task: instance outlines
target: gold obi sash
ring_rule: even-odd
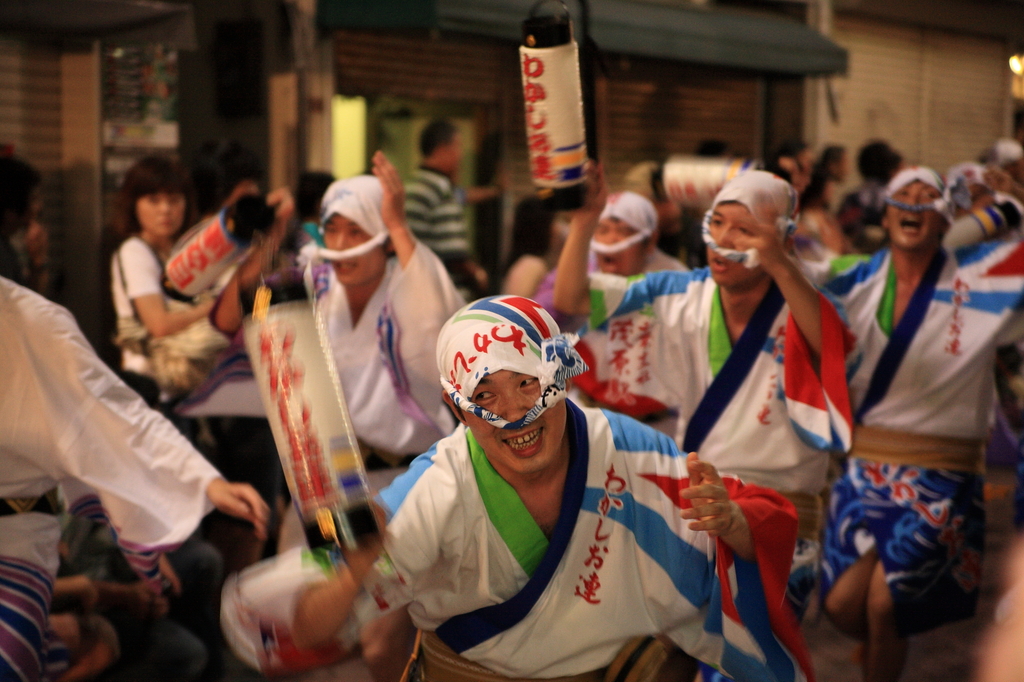
[[[798,537],[808,540],[819,541],[822,526],[823,500],[821,496],[798,491],[777,491],[795,505],[798,518]]]
[[[535,682],[524,678],[509,678],[491,671],[461,656],[448,647],[434,632],[419,631],[414,654],[417,672],[411,675],[408,668],[402,682],[408,679],[412,682]],[[652,682],[668,656],[667,648],[656,638],[637,637],[626,644],[609,667],[569,676],[554,678],[536,682],[602,682],[621,679],[625,682]]]
[[[33,512],[56,515],[63,511],[57,488],[53,488],[40,496],[28,498],[0,498],[0,516],[12,515]]]
[[[949,470],[979,474],[984,473],[985,467],[984,456],[985,440],[923,435],[860,425],[854,426],[851,456],[870,461],[899,465],[910,465],[933,469]]]

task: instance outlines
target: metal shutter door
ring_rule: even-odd
[[[923,77],[923,50],[921,30],[838,16],[832,38],[849,52],[849,68],[847,76],[832,78],[839,118],[838,123],[829,122],[826,137],[829,143],[845,145],[853,162],[861,146],[871,139],[884,139],[901,152],[905,159],[915,163],[921,161],[923,141],[921,132]],[[860,181],[854,173],[853,184]]]
[[[827,142],[846,145],[853,160],[862,145],[873,138],[886,140],[902,153],[907,162],[932,166],[941,172],[954,163],[974,159],[1007,129],[1010,81],[1005,59],[1008,50],[1000,40],[958,35],[936,30],[896,26],[849,16],[837,17],[833,40],[850,51],[849,75],[832,79],[840,121],[828,125]],[[855,175],[850,183],[860,182]]]
[[[756,75],[726,70],[652,59],[608,58],[610,65],[605,97],[598,104],[602,147],[601,154],[613,189],[631,166],[641,161],[662,159],[672,154],[692,154],[703,139],[720,139],[728,142],[733,153],[743,156],[756,156],[760,152],[756,148],[759,124],[758,88]]]
[[[1005,134],[1009,120],[1010,94],[1010,72],[1007,66],[1008,48],[999,40],[962,36],[936,31],[928,31],[925,36],[925,51],[929,73],[926,118],[922,126],[924,136],[921,161],[942,172],[955,163],[974,160],[999,137]]]
[[[61,53],[56,47],[13,40],[0,40],[0,145],[10,145],[15,155],[24,159],[34,166],[43,176],[43,222],[50,228],[51,246],[55,246],[56,229],[62,218],[60,172],[62,155],[61,140]]]
[[[501,84],[496,77],[502,52],[510,51],[515,59],[516,46],[511,42],[447,36],[442,39],[433,39],[425,32],[339,30],[334,33],[337,93],[344,95],[392,95],[427,100],[437,99],[488,104],[498,103]]]

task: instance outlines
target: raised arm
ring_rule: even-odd
[[[563,313],[572,315],[589,314],[590,310],[588,271],[589,246],[597,226],[599,218],[607,200],[608,190],[601,164],[596,163],[588,171],[588,183],[587,196],[584,206],[572,213],[569,235],[563,248],[558,262],[554,290],[554,303],[556,308]]]
[[[416,243],[408,224],[405,208],[405,190],[398,172],[382,151],[377,150],[373,158],[373,174],[380,180],[383,190],[383,195],[381,211],[383,221],[388,231],[391,242],[399,261],[400,266],[404,269],[412,257]]]
[[[764,269],[768,275],[772,277],[785,299],[796,324],[806,339],[815,360],[820,357],[822,350],[822,334],[819,293],[801,272],[795,260],[789,255],[788,238],[783,237],[778,227],[770,222],[758,220],[756,232],[749,237],[748,243],[756,249]]]
[[[211,319],[214,326],[226,334],[234,334],[242,325],[242,313],[240,295],[241,291],[253,288],[277,251],[286,233],[289,220],[294,212],[294,201],[289,190],[285,188],[280,188],[267,195],[267,205],[275,207],[275,220],[268,234],[256,243],[247,256],[242,262],[216,302]]]
[[[772,276],[790,307],[790,311],[796,324],[806,339],[816,361],[822,354],[822,331],[820,294],[798,269],[794,261],[787,258],[785,266],[781,267],[777,273],[773,273]]]

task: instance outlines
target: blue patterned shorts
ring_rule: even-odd
[[[905,637],[975,615],[981,579],[985,515],[982,498],[983,477],[977,474],[880,463],[850,457],[845,472],[833,485],[824,545],[820,594],[823,600],[839,576],[871,548],[877,549],[894,602],[898,632]]]

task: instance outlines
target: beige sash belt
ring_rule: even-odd
[[[910,465],[929,468],[984,474],[984,440],[923,435],[859,425],[854,428],[851,456],[871,461],[900,465]]]
[[[423,631],[421,639],[420,676],[421,682],[531,682],[520,678],[509,678],[495,673],[459,655],[449,648],[435,633]],[[603,682],[604,668],[572,676],[553,678],[546,682]]]
[[[777,491],[795,505],[798,517],[798,537],[808,540],[819,541],[822,519],[823,500],[820,496],[798,491]]]

